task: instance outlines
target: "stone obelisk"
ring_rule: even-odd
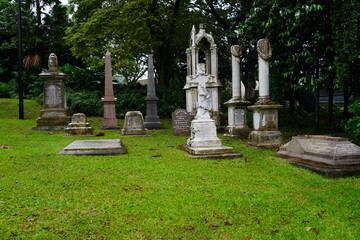
[[[247,108],[253,111],[253,121],[254,129],[249,135],[249,144],[259,147],[266,147],[270,148],[275,147],[280,147],[282,140],[282,135],[280,131],[278,131],[278,110],[283,106],[274,103],[270,100],[269,83],[269,61],[272,55],[270,43],[268,39],[260,39],[257,44],[258,57],[259,75],[259,100],[252,106]]]
[[[232,97],[229,101],[224,104],[228,106],[228,126],[226,127],[224,136],[228,137],[239,138],[248,138],[250,130],[246,122],[246,112],[247,106],[249,106],[251,102],[245,101],[245,87],[240,78],[241,74],[240,67],[240,63],[241,49],[239,45],[231,45],[232,65]]]
[[[48,70],[38,75],[44,82],[43,86],[44,100],[43,107],[45,108],[40,111],[40,116],[37,120],[37,127],[32,128],[35,130],[52,131],[61,131],[65,129],[71,121],[71,117],[67,116],[65,93],[65,87],[64,82],[66,75],[59,70],[58,65],[58,60],[57,56],[52,52],[49,57],[48,64]]]
[[[147,89],[146,106],[145,127],[148,129],[161,129],[162,127],[159,116],[157,114],[157,105],[158,99],[156,95],[155,84],[154,74],[153,59],[153,55],[149,53],[148,60],[148,78]]]
[[[106,52],[105,57],[105,95],[102,99],[104,106],[103,116],[102,123],[102,129],[119,129],[118,122],[116,116],[116,112],[115,103],[117,99],[114,97],[113,88],[112,77],[111,58],[111,54],[110,52]]]

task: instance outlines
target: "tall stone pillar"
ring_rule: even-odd
[[[244,84],[242,84],[240,76],[241,76],[240,65],[241,47],[236,45],[231,46],[232,64],[232,97],[229,101],[224,104],[228,106],[228,126],[226,127],[224,136],[228,137],[239,138],[247,138],[250,132],[250,130],[246,122],[246,110],[248,105],[250,105],[250,102],[244,100],[245,98],[245,88]]]
[[[147,90],[146,105],[147,103],[145,122],[145,127],[149,129],[161,129],[162,127],[159,117],[157,114],[157,106],[158,98],[156,97],[155,82],[154,76],[153,59],[153,55],[149,53],[148,60],[148,79]]]
[[[32,128],[35,130],[52,131],[61,131],[65,129],[71,121],[71,117],[67,116],[65,93],[65,87],[64,82],[66,75],[59,70],[58,65],[58,61],[57,56],[52,52],[49,57],[48,64],[48,70],[38,75],[43,80],[44,84],[43,85],[44,100],[43,107],[45,108],[40,111],[40,116],[37,120],[37,127]]]
[[[247,108],[253,111],[253,121],[254,129],[249,135],[249,144],[259,147],[280,147],[282,139],[282,135],[280,131],[278,131],[278,110],[283,106],[274,103],[270,100],[269,87],[269,61],[271,57],[271,48],[270,43],[268,39],[260,39],[257,44],[257,48],[259,61],[259,100],[252,106]]]
[[[117,100],[114,96],[113,89],[112,75],[111,60],[111,54],[110,52],[106,52],[105,57],[105,95],[102,99],[104,106],[103,116],[102,123],[102,129],[119,129],[118,121],[116,117],[116,111],[115,104]]]

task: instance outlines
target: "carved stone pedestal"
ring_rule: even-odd
[[[249,145],[260,147],[270,148],[275,147],[279,147],[282,142],[282,135],[280,131],[278,131],[278,110],[283,106],[281,105],[271,104],[273,105],[254,105],[247,108],[253,111],[253,121],[254,129],[249,135]]]
[[[250,131],[249,127],[247,126],[246,119],[247,108],[250,104],[250,102],[246,101],[234,100],[232,99],[224,104],[228,106],[228,126],[226,127],[224,136],[226,137],[239,138],[248,138]]]
[[[126,113],[124,122],[124,126],[122,130],[122,135],[125,136],[148,136],[148,131],[145,127],[143,116],[141,112],[139,111],[130,111]]]

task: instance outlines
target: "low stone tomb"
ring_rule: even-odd
[[[315,135],[306,135],[304,136],[294,136],[291,141],[282,146],[278,152],[277,155],[285,158],[294,165],[310,169],[318,173],[331,177],[338,177],[355,175],[360,174],[360,147],[350,142],[345,138],[325,136]]]
[[[190,114],[184,109],[176,109],[172,114],[172,119],[173,135],[178,136],[188,136],[191,134],[190,127],[191,122],[190,119]]]
[[[126,113],[124,122],[124,126],[122,130],[122,135],[125,136],[148,136],[148,131],[145,127],[143,116],[141,112],[139,111],[130,111]]]
[[[65,130],[65,136],[93,136],[93,129],[87,121],[86,123],[86,115],[82,113],[77,113],[72,116],[72,121]]]
[[[84,155],[114,155],[125,154],[126,152],[126,148],[124,147],[119,139],[105,139],[103,140],[78,140],[73,142],[64,148],[59,154],[63,154]]]

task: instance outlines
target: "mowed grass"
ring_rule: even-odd
[[[209,160],[193,159],[176,147],[186,142],[187,137],[173,136],[170,121],[162,120],[166,128],[162,130],[151,130],[149,137],[121,137],[118,130],[99,130],[101,118],[90,118],[89,121],[97,133],[104,132],[106,136],[85,138],[75,137],[64,137],[62,132],[48,132],[31,130],[36,124],[35,120],[0,119],[0,146],[7,146],[11,148],[0,148],[0,239],[360,239],[360,182],[358,177],[338,179],[329,179],[306,170],[295,167],[281,159],[275,157],[276,151],[256,149],[245,145],[245,140],[226,139],[219,135],[223,140],[223,145],[234,147],[236,152],[243,154],[242,158],[227,160]],[[126,155],[110,156],[86,156],[58,155],[57,153],[74,140],[85,139],[117,139],[121,139],[128,151]]]

